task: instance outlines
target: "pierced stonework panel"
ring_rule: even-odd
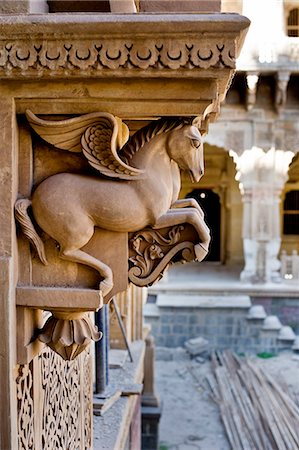
[[[75,361],[65,361],[47,346],[41,354],[29,364],[19,366],[16,382],[18,405],[18,450],[38,449],[49,450],[86,450],[92,448],[92,392],[91,357],[89,351],[84,351]]]
[[[34,425],[33,421],[34,417],[33,384],[32,363],[19,366],[16,382],[17,391],[18,413],[18,444],[19,450],[25,450],[34,449]]]

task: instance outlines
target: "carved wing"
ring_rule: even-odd
[[[70,119],[58,121],[44,120],[39,118],[28,109],[26,115],[28,121],[37,134],[47,142],[60,149],[67,150],[73,152],[82,152],[87,159],[90,165],[103,174],[110,177],[128,180],[138,179],[142,177],[144,171],[128,165],[119,157],[118,152],[127,141],[129,137],[129,131],[127,126],[118,118],[109,113],[93,113]]]

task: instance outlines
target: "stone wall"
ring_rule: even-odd
[[[252,304],[258,304],[263,305],[265,310],[267,314],[271,314],[278,316],[283,325],[288,325],[292,327],[295,333],[299,334],[299,298],[284,297],[275,297],[277,298],[269,297],[251,297]]]
[[[293,342],[287,343],[278,339],[279,331],[263,330],[263,319],[248,319],[249,307],[229,307],[225,308],[219,307],[160,307],[153,303],[146,307],[145,321],[151,324],[153,334],[157,346],[168,347],[172,348],[182,346],[186,340],[200,336],[208,340],[210,349],[222,349],[229,348],[239,353],[252,353],[271,352],[276,353],[286,348],[291,348]],[[253,298],[251,303],[264,305],[267,314],[276,314],[284,325],[290,325],[298,334],[299,328],[299,298],[288,299],[278,298],[269,298],[265,299]]]

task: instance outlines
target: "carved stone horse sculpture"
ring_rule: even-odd
[[[73,152],[83,152],[90,165],[105,177],[61,172],[42,181],[33,194],[31,199],[19,199],[16,204],[16,216],[21,224],[25,234],[35,246],[42,262],[47,263],[43,243],[37,234],[30,219],[27,209],[31,204],[34,217],[39,227],[60,244],[60,258],[87,265],[97,270],[103,279],[99,287],[103,295],[107,295],[113,286],[113,275],[109,266],[82,250],[94,234],[94,227],[119,232],[133,232],[148,227],[159,228],[189,223],[196,229],[200,241],[195,247],[196,258],[200,261],[206,256],[210,239],[209,231],[204,221],[203,213],[196,201],[192,199],[178,200],[180,185],[180,169],[188,171],[193,181],[199,181],[203,173],[203,147],[200,133],[195,121],[191,123],[179,118],[168,118],[154,121],[134,134],[128,141],[129,131],[126,125],[118,118],[108,113],[93,113],[62,121],[48,121],[40,119],[28,110],[26,114],[31,126],[44,140],[58,148]]]

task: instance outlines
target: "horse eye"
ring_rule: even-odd
[[[200,147],[201,143],[199,140],[193,139],[191,140],[193,147],[198,148]]]

